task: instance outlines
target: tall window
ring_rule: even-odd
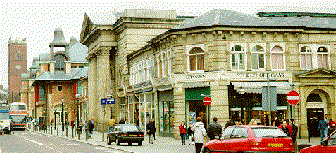
[[[328,69],[329,65],[328,67],[329,64],[328,61],[328,49],[325,47],[319,47],[317,51],[317,58],[318,64],[318,68],[323,68]]]
[[[58,71],[56,70],[60,71],[64,71],[65,69],[65,63],[66,59],[64,55],[60,54],[57,54],[55,57],[56,62],[55,65],[55,70]]]
[[[255,70],[264,69],[265,67],[265,51],[263,47],[259,45],[256,45],[252,47],[252,69]]]
[[[271,66],[272,70],[283,70],[285,69],[284,52],[281,46],[277,45],[275,45],[271,50]]]
[[[204,71],[204,52],[202,48],[200,47],[194,47],[188,52],[189,66],[189,71],[194,72],[200,71]]]
[[[231,69],[234,70],[245,70],[245,52],[244,48],[240,45],[234,45],[231,49]]]
[[[301,69],[305,69],[303,70],[309,69],[307,70],[312,69],[312,52],[310,47],[308,46],[303,46],[302,48],[301,46],[300,53],[300,61]]]

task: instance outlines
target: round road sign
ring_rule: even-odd
[[[211,105],[212,100],[211,99],[210,97],[204,97],[204,105]]]
[[[297,91],[293,90],[291,91],[287,94],[287,100],[289,104],[293,105],[297,105],[299,102],[299,93]]]

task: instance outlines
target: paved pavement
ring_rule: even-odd
[[[128,146],[127,144],[122,144],[119,146],[114,143],[110,144],[112,145],[107,145],[106,139],[107,133],[104,133],[104,141],[103,138],[103,133],[98,132],[93,130],[93,134],[91,138],[87,140],[85,138],[85,133],[83,130],[80,141],[77,139],[77,135],[75,131],[74,130],[74,135],[72,139],[72,132],[70,127],[69,126],[68,136],[66,136],[66,131],[62,131],[60,126],[58,126],[56,131],[53,127],[53,136],[57,136],[57,130],[58,132],[58,136],[64,138],[90,144],[93,145],[103,147],[107,147],[119,150],[121,151],[137,153],[168,153],[166,152],[175,153],[191,153],[195,152],[194,145],[181,145],[181,141],[168,137],[161,137],[157,136],[157,140],[153,144],[149,144],[148,141],[148,137],[146,136],[142,146],[138,146],[135,142],[132,146]],[[309,140],[307,139],[297,139],[297,145],[305,146],[314,145],[318,145],[320,144],[319,139],[318,137],[314,137]],[[37,133],[43,133],[46,135],[51,135],[51,132],[49,128],[47,133],[40,131]]]
[[[77,152],[86,153],[90,153],[94,152],[103,153],[109,152],[110,153],[124,153],[124,151],[113,149],[106,147],[95,146],[88,144],[70,140],[59,137],[50,136],[44,134],[27,131],[16,131],[10,135],[0,135],[0,145],[1,143],[0,152],[3,153],[19,153],[23,152],[36,153],[68,153]]]
[[[103,133],[95,131],[94,130],[92,136],[90,139],[86,140],[86,136],[85,131],[82,132],[80,140],[79,141],[77,135],[74,129],[74,135],[72,138],[72,131],[70,127],[67,128],[69,128],[68,132],[68,136],[66,136],[66,130],[62,131],[62,130],[61,126],[57,126],[57,130],[56,131],[53,127],[52,130],[52,135],[49,127],[47,133],[41,130],[39,131],[31,131],[49,136],[59,137],[71,140],[89,144],[96,146],[105,147],[121,151],[135,153],[168,153],[166,152],[173,153],[191,153],[195,152],[195,148],[194,145],[181,145],[181,141],[168,137],[161,137],[157,136],[155,142],[154,140],[154,144],[150,144],[148,141],[148,137],[146,135],[142,146],[138,146],[137,143],[132,144],[132,146],[128,146],[127,143],[123,144],[123,143],[119,146],[115,144],[117,143],[112,143],[111,145],[107,145],[106,138],[108,133],[104,133],[104,142],[103,139]]]

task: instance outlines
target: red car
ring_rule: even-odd
[[[203,148],[203,153],[224,153],[222,152],[229,153],[235,152],[238,153],[247,152],[251,153],[251,152],[255,153],[262,152],[273,152],[290,153],[294,153],[294,146],[290,137],[289,137],[277,127],[269,126],[255,126],[239,125],[231,126],[227,128],[223,131],[222,136],[220,140],[213,140],[205,144]]]
[[[316,152],[321,153],[335,153],[336,151],[336,131],[332,132],[334,133],[331,133],[329,137],[325,139],[322,143],[322,145],[316,145],[305,148],[300,150],[300,153],[318,153]]]

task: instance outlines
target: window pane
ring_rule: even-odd
[[[277,58],[275,54],[271,54],[271,67],[272,69],[276,69],[277,68],[276,61],[277,63]]]
[[[204,54],[200,54],[202,55],[197,55],[197,70],[204,70]]]
[[[258,69],[258,54],[252,54],[252,69]]]
[[[301,69],[305,69],[303,70],[307,69],[307,65],[306,60],[307,62],[305,54],[303,54],[300,56],[301,64]]]
[[[284,59],[283,54],[277,54],[278,58],[278,62],[277,60],[278,65],[278,69],[284,69]]]
[[[325,47],[319,47],[317,52],[326,52],[324,53],[328,52],[327,48]]]
[[[204,53],[204,52],[201,47],[196,47],[192,48],[189,52],[189,54],[195,54],[200,53]]]
[[[328,54],[318,54],[318,67],[321,68],[326,68],[327,70],[328,66]]]
[[[259,60],[258,58],[259,64],[259,68],[264,68],[264,55],[263,54],[259,54]]]
[[[271,51],[272,52],[283,52],[282,47],[281,47],[277,45],[273,47]]]
[[[244,70],[245,68],[244,63],[245,63],[244,59],[244,55],[242,54],[238,54],[239,56],[239,68],[240,70]]]
[[[235,70],[236,70],[238,65],[237,66],[236,61],[235,54],[233,54],[231,55],[232,59],[232,69]]]
[[[195,71],[196,69],[196,55],[190,55],[189,58],[190,67],[190,71]]]

